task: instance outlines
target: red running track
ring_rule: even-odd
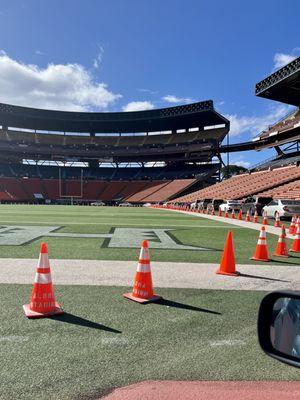
[[[110,394],[101,399],[104,400],[181,400],[270,400],[300,400],[300,382],[273,381],[269,382],[251,381],[250,382],[242,381],[236,382],[212,381],[146,381],[115,390]]]

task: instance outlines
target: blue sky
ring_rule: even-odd
[[[217,110],[232,120],[231,142],[247,141],[269,124],[280,118],[288,112],[289,108],[278,103],[254,97],[254,84],[271,73],[274,69],[300,54],[300,2],[296,0],[279,1],[275,0],[251,1],[225,0],[206,1],[198,0],[71,0],[53,0],[49,1],[33,0],[0,1],[0,101],[43,108],[112,111],[165,107],[192,101],[213,99]],[[270,152],[256,153],[252,152],[241,155],[231,155],[232,162],[251,164],[269,156]]]

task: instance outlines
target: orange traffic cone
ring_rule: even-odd
[[[218,216],[221,217],[222,215],[222,211],[220,207],[218,211]]]
[[[226,208],[224,215],[225,218],[228,218],[228,212]]]
[[[23,305],[23,307],[25,314],[28,318],[36,318],[47,317],[65,313],[60,306],[55,300],[54,292],[52,283],[50,267],[48,254],[47,243],[41,243],[39,259],[36,271],[35,281],[34,281],[30,303],[30,304]]]
[[[264,225],[268,225],[267,215],[266,211],[264,211],[263,216],[263,220],[262,224]]]
[[[292,248],[289,250],[292,252],[298,252],[296,253],[300,252],[300,227],[298,224],[295,237],[292,244]]]
[[[242,220],[242,209],[240,209],[238,215],[238,220]]]
[[[280,227],[280,219],[279,214],[280,213],[276,212],[275,219],[274,227]]]
[[[255,210],[253,219],[253,223],[257,223],[258,221],[258,214],[256,210]]]
[[[231,215],[231,218],[234,219],[235,219],[235,212],[233,208]]]
[[[294,234],[295,232],[295,226],[296,218],[294,215],[291,220],[291,222],[289,228],[289,232],[290,234]]]
[[[132,293],[123,294],[124,297],[137,302],[142,303],[152,302],[161,299],[161,296],[155,295],[153,292],[152,278],[150,264],[149,250],[148,245],[148,241],[144,240],[141,246],[141,250],[134,282],[133,289]]]
[[[224,248],[222,257],[219,269],[216,272],[216,274],[221,274],[225,275],[236,276],[239,274],[236,270],[235,262],[235,258],[233,245],[232,232],[228,230],[228,233],[226,241]]]
[[[289,257],[286,242],[285,240],[286,236],[285,225],[282,225],[281,230],[282,228],[281,233],[279,236],[275,252],[273,255],[275,256],[282,257]]]
[[[268,251],[266,241],[266,233],[265,228],[263,225],[261,228],[259,237],[254,255],[251,259],[253,260],[262,261],[270,261],[269,257],[268,256]]]
[[[250,216],[250,212],[251,211],[247,210],[245,221],[248,222],[250,222],[251,221]]]
[[[211,212],[211,216],[214,216],[215,214],[214,209],[212,209]]]

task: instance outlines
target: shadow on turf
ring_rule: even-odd
[[[218,315],[222,315],[219,312],[211,310],[198,307],[186,304],[173,301],[165,299],[161,299],[157,301],[152,304],[155,304],[172,307],[176,308],[183,309],[187,310],[200,312],[213,314]]]
[[[54,317],[52,318],[58,321],[81,326],[110,332],[115,333],[123,333],[120,331],[115,329],[83,318],[69,313],[65,313]]]
[[[260,279],[269,281],[273,281],[280,282],[289,283],[290,281],[279,279],[272,278],[268,277],[253,275],[249,274],[239,273],[238,277],[244,277],[249,278]]]

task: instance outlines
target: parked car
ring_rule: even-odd
[[[276,213],[278,213],[280,218],[286,218],[291,217],[295,214],[296,214],[300,215],[300,201],[294,200],[275,199],[277,200],[272,200],[270,203],[263,207],[263,211],[267,211],[266,212],[267,217],[274,217],[275,219]]]
[[[98,201],[90,203],[91,206],[105,206],[105,203],[101,201]]]
[[[122,207],[132,207],[133,205],[131,203],[127,202],[122,202],[124,203],[119,203],[119,205],[117,206]]]
[[[239,211],[242,207],[242,205],[241,201],[235,200],[227,200],[219,206],[222,212],[226,212],[225,211],[229,212],[233,210],[235,211]]]
[[[150,203],[147,203],[143,204],[143,207],[150,207],[153,205]]]
[[[242,209],[243,213],[245,213],[249,210],[251,215],[254,215],[255,211],[259,214],[257,215],[262,215],[262,208],[272,200],[271,198],[253,197],[247,197],[242,203]]]

